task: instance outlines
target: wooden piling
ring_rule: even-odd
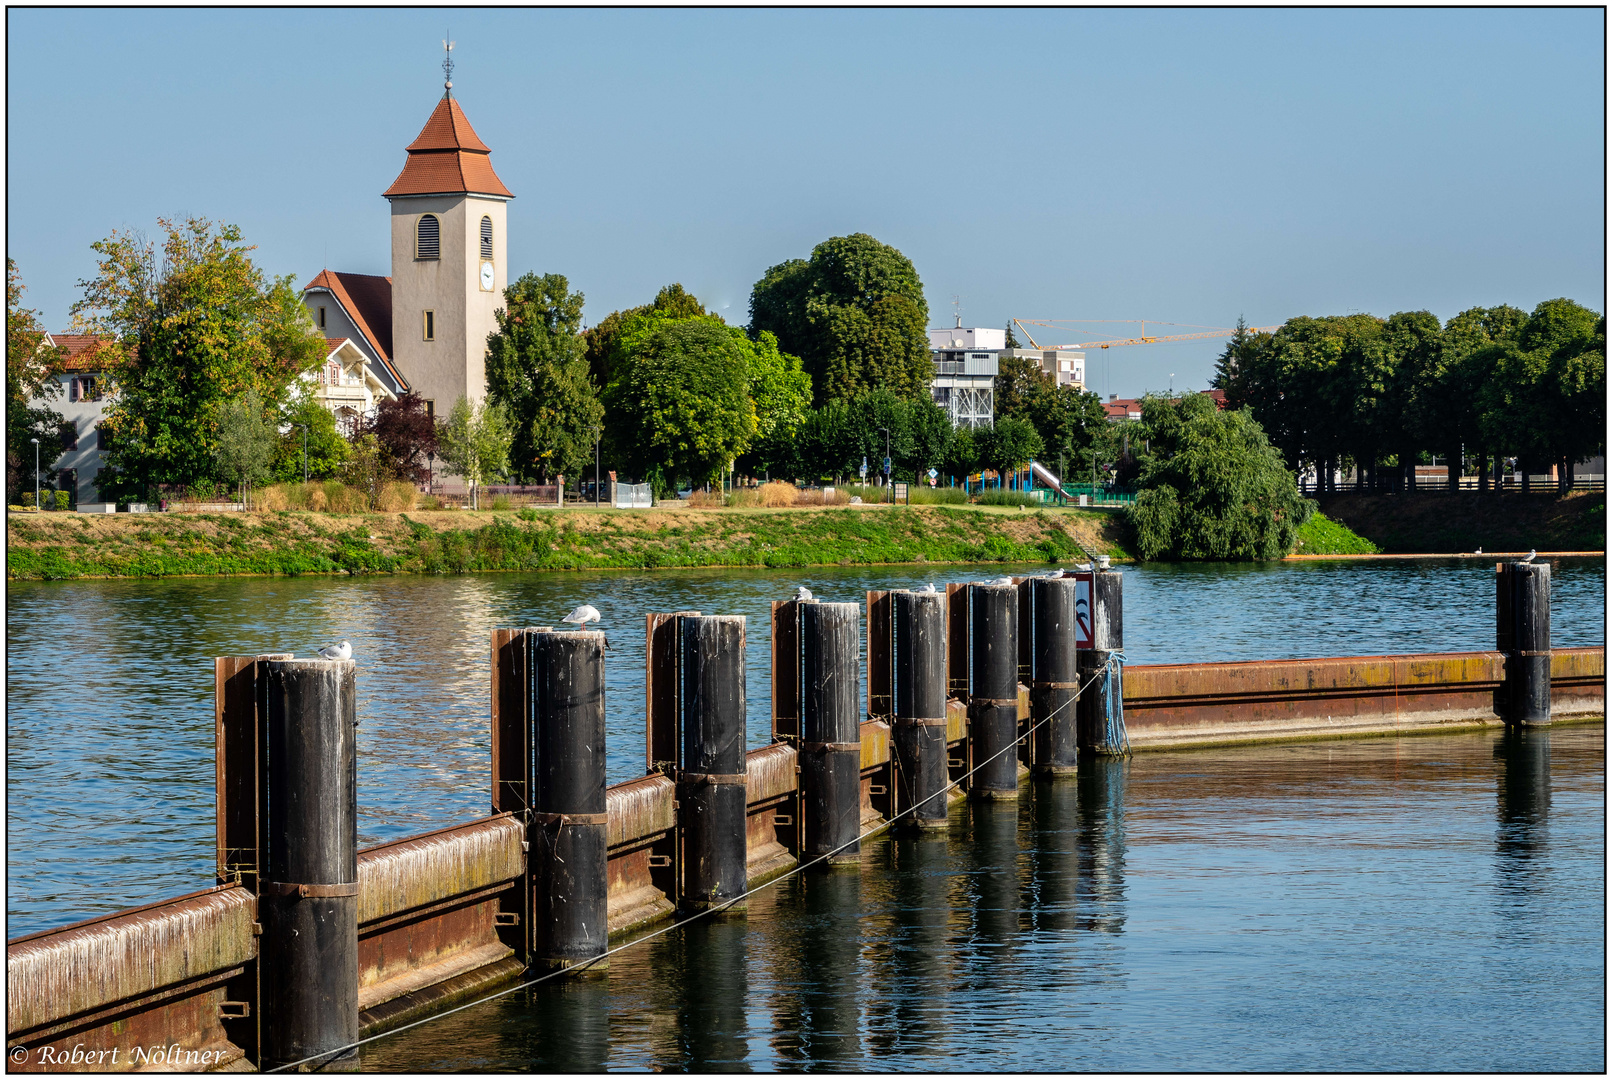
[[[1016,739],[1018,731],[1018,587],[1011,585],[970,584],[968,590],[969,652],[970,665],[969,738],[975,771],[970,784],[970,797],[986,800],[1009,800],[1018,798]]]
[[[547,632],[527,634],[536,773],[534,812],[528,829],[529,861],[535,886],[532,953],[535,964],[551,969],[588,964],[587,972],[603,974],[608,962],[594,962],[608,947],[608,892],[605,751],[604,633],[583,631]]]
[[[801,691],[800,698],[802,734],[799,746],[800,802],[804,828],[802,862],[826,857],[826,865],[854,867],[860,864],[859,834],[861,793],[861,750],[858,701],[859,611],[855,604],[811,602],[798,604]]]
[[[682,831],[682,869],[681,906],[690,911],[712,910],[743,894],[746,887],[746,809],[745,744],[746,690],[744,616],[680,616],[677,621],[678,696],[681,737],[678,776],[678,813]],[[728,914],[743,915],[747,906],[742,900],[723,909]]]
[[[891,658],[893,697],[893,744],[896,766],[896,813],[912,810],[901,823],[920,828],[944,828],[947,824],[947,617],[944,595],[902,590],[891,592],[892,647],[887,652]]]
[[[1122,574],[1117,571],[1097,571],[1092,576],[1092,648],[1080,653],[1078,669],[1080,683],[1092,682],[1077,704],[1077,742],[1081,752],[1105,755],[1121,755],[1127,752],[1125,745],[1110,740],[1109,733],[1114,725],[1110,712],[1115,694],[1107,693],[1108,680],[1121,678],[1118,669],[1110,671],[1106,677],[1099,674],[1123,648]]]
[[[1031,700],[1030,722],[1033,730],[1034,752],[1031,767],[1033,773],[1052,776],[1075,774],[1078,757],[1077,726],[1078,671],[1076,612],[1077,587],[1082,583],[1072,578],[1039,578],[1030,580],[1031,669],[1030,674]]]
[[[356,795],[356,665],[351,661],[291,660],[266,663],[266,742],[268,777],[267,872],[259,890],[259,920],[263,928],[261,952],[264,1015],[260,1067],[271,1068],[314,1057],[321,1070],[358,1068],[357,1048],[336,1052],[359,1038]]]
[[[1515,563],[1497,565],[1497,649],[1506,655],[1503,713],[1506,723],[1513,726],[1543,726],[1551,723],[1550,568],[1549,563]]]

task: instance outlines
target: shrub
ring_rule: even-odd
[[[686,502],[689,507],[702,508],[714,508],[723,506],[725,501],[722,494],[717,492],[694,491]]]
[[[740,488],[733,491],[730,496],[728,505],[735,507],[753,507],[761,505],[761,496],[759,490],[754,488]]]
[[[20,505],[30,508],[34,507],[35,499],[35,494],[33,491],[21,492]]]
[[[512,509],[512,501],[509,495],[505,494],[498,494],[492,498],[490,506],[491,510],[500,511]]]
[[[404,512],[414,509],[418,496],[417,490],[411,483],[396,481],[383,484],[375,500],[373,510],[389,513]]]
[[[785,507],[797,505],[797,498],[805,493],[799,491],[794,484],[783,481],[772,481],[758,488],[760,505],[767,507]]]
[[[442,506],[441,500],[433,494],[427,494],[419,497],[416,504],[418,509],[427,510],[439,510]]]
[[[977,504],[982,505],[1013,506],[1033,506],[1040,507],[1042,503],[1040,499],[1028,493],[1014,490],[996,488],[984,491],[976,499]]]
[[[969,497],[962,488],[931,488],[914,485],[910,490],[911,503],[917,505],[965,505],[969,503]]]

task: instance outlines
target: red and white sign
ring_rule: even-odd
[[[1076,649],[1081,650],[1091,650],[1094,644],[1094,616],[1092,600],[1095,573],[1090,572],[1072,574],[1076,581]]]

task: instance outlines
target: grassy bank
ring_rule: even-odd
[[[10,515],[8,522],[8,577],[15,579],[253,574],[266,575],[469,572],[725,566],[753,567],[917,563],[1048,562],[1080,559],[1082,547],[1119,556],[1111,519],[1101,513],[1058,510],[1029,511],[1006,508],[899,506],[776,510],[722,510],[451,512],[340,515],[297,511],[204,514]]]
[[[1293,554],[1304,555],[1341,555],[1374,554],[1381,552],[1375,543],[1358,535],[1347,527],[1318,512],[1311,515],[1308,521],[1296,530],[1296,540]]]
[[[1481,548],[1486,551],[1604,551],[1606,534],[1606,494],[1582,492],[1566,496],[1429,492],[1411,495],[1338,495],[1319,499],[1322,513],[1376,545],[1383,553],[1469,553]]]

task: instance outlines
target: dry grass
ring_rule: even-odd
[[[758,489],[760,505],[771,508],[796,506],[798,491],[794,484],[783,481],[772,481],[765,484]]]

